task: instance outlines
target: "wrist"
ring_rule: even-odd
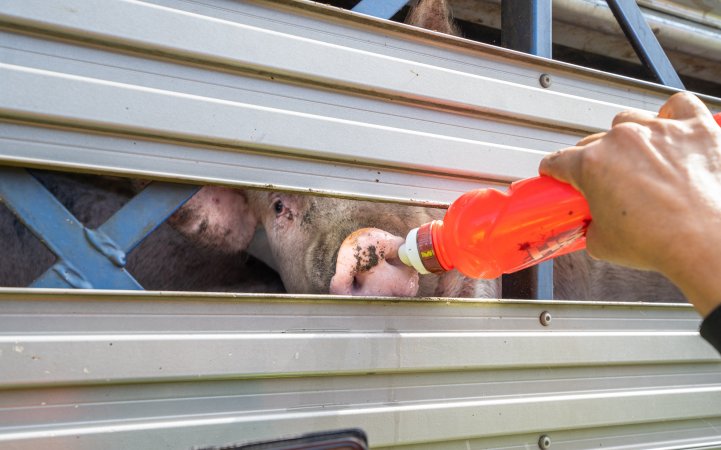
[[[672,253],[672,257],[665,261],[660,271],[676,284],[696,310],[704,317],[721,305],[721,233],[716,231],[709,233],[698,233],[694,236],[679,236],[679,250]]]

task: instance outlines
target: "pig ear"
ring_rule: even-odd
[[[169,223],[178,231],[194,242],[225,253],[236,253],[247,248],[253,236],[258,222],[256,214],[249,206],[246,195],[242,190],[213,186],[205,186],[168,219]]]

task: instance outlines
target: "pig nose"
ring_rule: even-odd
[[[419,286],[419,276],[416,271],[404,265],[398,257],[398,248],[404,243],[404,239],[379,229],[373,228],[364,228],[351,233],[343,242],[338,252],[336,270],[330,284],[330,293],[336,295],[395,296],[416,296]]]

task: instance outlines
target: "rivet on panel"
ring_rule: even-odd
[[[548,88],[550,87],[552,82],[551,77],[549,74],[544,73],[540,75],[539,80],[540,85],[544,88]]]
[[[538,442],[538,447],[543,450],[549,449],[551,446],[551,441],[550,437],[546,435],[541,435]]]
[[[543,311],[540,315],[539,319],[541,324],[544,326],[548,326],[551,324],[552,318],[551,314],[547,311]]]

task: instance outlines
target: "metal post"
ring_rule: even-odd
[[[552,58],[552,5],[551,0],[502,0],[502,43],[504,47],[548,58]],[[531,288],[530,297],[538,299],[553,299],[553,261],[548,261],[530,269],[531,273],[512,275],[504,283],[504,287],[531,281]],[[514,296],[523,296],[528,295],[527,291],[517,290],[512,291]]]
[[[552,49],[552,5],[551,0],[502,0],[502,45],[507,48],[545,57],[551,59]]]

